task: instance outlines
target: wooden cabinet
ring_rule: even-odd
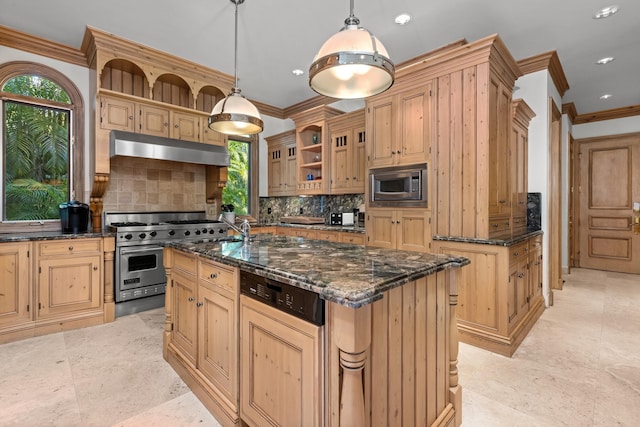
[[[276,226],[276,234],[280,235],[296,237],[301,237],[309,239],[316,239],[317,235],[316,230],[312,229],[298,228],[292,227],[288,227]]]
[[[341,233],[337,231],[323,230],[317,230],[316,233],[316,239],[319,240],[336,242],[340,242],[340,235]]]
[[[434,241],[434,252],[464,256],[472,262],[462,270],[462,278],[457,282],[459,298],[457,313],[457,323],[461,341],[511,357],[544,310],[544,301],[541,290],[541,235],[535,235],[509,246],[438,240]]]
[[[101,284],[103,269],[102,239],[61,240],[36,242],[37,264],[38,275],[37,280],[38,318],[66,315],[93,309],[100,310],[102,306],[102,299]]]
[[[227,146],[227,136],[219,132],[214,131],[208,127],[208,116],[200,116],[201,142],[213,145],[223,146]]]
[[[269,425],[286,426],[314,426],[319,427],[323,425],[324,396],[323,357],[323,329],[242,295],[240,304],[241,316],[241,418],[250,425],[263,426]]]
[[[11,328],[18,325],[31,322],[33,320],[31,296],[31,242],[18,242],[14,243],[0,243],[0,330],[4,328]],[[0,342],[4,341],[0,337]]]
[[[348,243],[358,245],[364,245],[365,241],[365,237],[364,233],[357,233],[341,232],[340,235],[340,241],[344,243]]]
[[[198,386],[211,396],[211,400],[204,400],[205,405],[218,417],[233,425],[239,421],[239,366],[238,362],[239,350],[239,321],[238,316],[239,278],[237,268],[204,259],[200,259],[195,255],[172,250],[165,250],[165,264],[168,276],[168,299],[170,303],[166,309],[171,322],[169,334],[165,339],[165,356],[178,372],[189,371],[189,386]]]
[[[432,82],[428,81],[416,87],[401,90],[397,93],[386,93],[382,96],[369,98],[366,105],[367,117],[367,133],[369,140],[367,155],[368,167],[372,168],[397,165],[424,163],[430,162],[430,153],[434,127],[434,96]]]
[[[328,125],[330,136],[331,160],[331,177],[330,190],[331,194],[345,194],[364,193],[365,189],[366,175],[366,139],[364,110],[357,110],[328,120]]]
[[[197,114],[174,111],[171,113],[170,130],[170,137],[176,139],[195,142],[205,142],[201,137],[201,128],[200,130],[201,118]]]
[[[431,225],[430,212],[423,209],[405,209],[401,210],[389,209],[369,208],[366,213],[367,217],[366,224],[366,245],[371,246],[420,252],[428,252],[431,247]]]
[[[135,103],[129,100],[107,97],[100,97],[99,100],[99,125],[101,129],[110,130],[117,130],[135,132],[137,128],[136,111]]]
[[[297,162],[297,194],[304,195],[310,195],[329,194],[330,188],[330,152],[327,122],[330,118],[343,114],[343,112],[326,106],[320,106],[292,116],[296,126]]]
[[[512,226],[512,235],[517,236],[526,232],[527,228],[527,204],[528,182],[528,129],[531,119],[536,115],[527,104],[521,99],[512,101],[512,120],[510,146],[511,182]]]
[[[297,150],[295,130],[291,130],[266,138],[268,146],[268,190],[269,196],[286,196],[295,195],[297,190]]]
[[[170,135],[170,112],[168,108],[160,107],[153,105],[149,105],[142,103],[136,103],[139,120],[136,132],[148,135],[158,136],[168,138]]]

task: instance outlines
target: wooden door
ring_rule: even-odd
[[[331,148],[331,189],[332,193],[342,193],[349,190],[351,173],[350,155],[351,147],[353,143],[351,129],[341,131],[332,132],[330,136]]]
[[[140,133],[157,136],[165,137],[169,137],[169,111],[166,109],[143,104],[140,107]]]
[[[171,137],[173,138],[187,141],[200,142],[200,134],[199,130],[200,118],[192,114],[181,113],[177,112],[172,112],[172,117],[171,124],[172,122]]]
[[[208,127],[208,117],[200,117],[200,129],[202,129],[202,142],[208,144],[222,146],[226,146],[226,135],[219,132],[214,131]]]
[[[297,190],[297,148],[295,143],[284,145],[284,154],[286,155],[285,162],[284,172],[281,176],[281,179],[284,189],[283,195],[295,195]]]
[[[430,212],[422,209],[409,209],[396,211],[395,221],[396,245],[396,249],[420,252],[428,252],[431,245],[431,237]]]
[[[367,217],[366,222],[366,246],[372,246],[392,249],[396,249],[395,226],[395,215],[393,209],[369,209],[366,213]]]
[[[29,258],[29,254],[30,242],[23,242],[21,243],[8,243],[0,244],[0,326],[4,326],[13,325],[32,320],[30,308],[30,276],[31,268]]]
[[[419,88],[404,92],[398,95],[397,104],[399,120],[397,124],[399,131],[399,142],[396,148],[397,158],[397,163],[402,164],[411,164],[429,162],[429,152],[431,145],[431,138],[433,130],[432,117],[432,85],[429,83]]]
[[[135,109],[135,105],[133,102],[105,97],[104,96],[100,98],[100,126],[102,129],[115,130],[119,130],[133,132],[136,130]]]
[[[196,363],[197,337],[196,277],[183,273],[179,270],[174,268],[172,276],[173,288],[173,336],[172,341],[184,356],[194,367]]]
[[[640,134],[627,135],[580,140],[579,147],[580,187],[579,195],[580,217],[579,223],[580,237],[580,267],[639,274],[640,270],[640,234],[635,233],[633,224],[636,219],[640,222],[640,213],[633,213],[633,203],[640,203]]]
[[[507,215],[511,213],[510,192],[510,156],[509,149],[510,129],[509,110],[511,103],[511,91],[496,79],[492,77],[489,86],[489,139],[490,143],[489,152],[489,215]]]
[[[40,260],[39,265],[38,298],[39,304],[38,317],[44,317],[77,311],[97,308],[101,306],[100,280],[102,272],[101,265],[101,259],[100,255],[90,256],[81,256],[74,255]]]
[[[367,158],[369,167],[373,167],[389,166],[393,164],[395,159],[395,148],[396,132],[393,109],[393,96],[385,96],[367,104],[367,132],[369,140]]]
[[[366,135],[365,126],[361,126],[353,129],[353,134],[354,142],[352,148],[352,157],[350,162],[352,170],[351,171],[352,174],[351,189],[353,193],[365,193],[366,173]]]
[[[268,192],[269,196],[279,195],[282,193],[284,184],[283,185],[282,179],[285,166],[283,156],[284,147],[279,144],[274,146],[270,146],[268,154],[269,157],[268,162]]]

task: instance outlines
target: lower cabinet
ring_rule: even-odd
[[[165,332],[165,357],[178,373],[186,373],[182,377],[214,415],[225,425],[234,425],[239,423],[239,367],[238,363],[239,349],[239,335],[238,304],[239,278],[237,269],[226,265],[203,259],[199,259],[196,255],[165,249],[165,265],[168,279],[166,312],[170,325],[169,330]]]
[[[544,310],[544,300],[542,294],[542,236],[536,235],[510,246],[505,246],[448,241],[434,241],[434,252],[464,256],[470,259],[471,264],[462,269],[462,277],[458,283],[459,303],[457,310],[457,324],[460,335],[460,341],[511,357]]]
[[[99,324],[112,320],[107,318],[104,311],[105,289],[104,265],[105,261],[103,238],[79,238],[75,239],[43,240],[32,242],[16,242],[0,244],[0,343],[28,337]],[[113,266],[111,257],[108,266]]]
[[[317,234],[315,229],[298,228],[294,227],[288,227],[276,226],[276,234],[279,235],[297,237],[301,237],[309,239],[316,239]]]
[[[423,209],[403,209],[371,208],[366,211],[367,218],[366,223],[366,245],[391,249],[405,250],[419,252],[429,252],[431,247],[431,221],[430,212]]]
[[[324,329],[241,295],[241,397],[240,402],[242,420],[252,426],[322,426],[324,406],[322,341]]]

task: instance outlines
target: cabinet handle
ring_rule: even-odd
[[[178,124],[175,124],[174,127],[175,128],[177,129],[179,126]]]
[[[168,127],[169,123],[168,125],[168,122],[165,122],[164,125],[166,127]]]
[[[491,225],[495,228],[498,228],[499,226],[499,224],[498,223],[494,223]]]
[[[193,297],[189,297],[188,300],[190,302],[192,302],[196,299]]]
[[[97,266],[93,266],[93,270],[96,271],[98,270],[98,267]]]
[[[73,246],[69,246],[68,249],[69,251],[73,251],[74,247]]]
[[[525,204],[524,201],[519,201],[520,206],[521,205]]]
[[[504,199],[502,199],[498,201],[500,202],[498,203],[502,204],[506,203],[506,200]]]
[[[507,226],[509,226],[509,221],[505,221],[504,224]]]
[[[518,278],[522,278],[526,275],[524,274],[526,273],[522,272],[518,274]]]
[[[133,116],[129,115],[131,116],[128,116],[129,121],[130,120],[133,120]]]
[[[209,279],[215,279],[217,278],[217,274],[215,273],[211,273],[209,277],[211,278]]]
[[[200,302],[196,303],[196,306],[199,307],[203,306],[203,302]]]
[[[519,252],[517,251],[513,253],[515,254],[514,255],[515,257],[519,256]]]

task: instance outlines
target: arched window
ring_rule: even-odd
[[[82,97],[73,83],[59,72],[43,65],[25,62],[14,62],[0,65],[0,97],[2,116],[2,198],[0,202],[3,229],[12,224],[23,224],[29,222],[59,226],[59,204],[82,194],[82,113]]]

